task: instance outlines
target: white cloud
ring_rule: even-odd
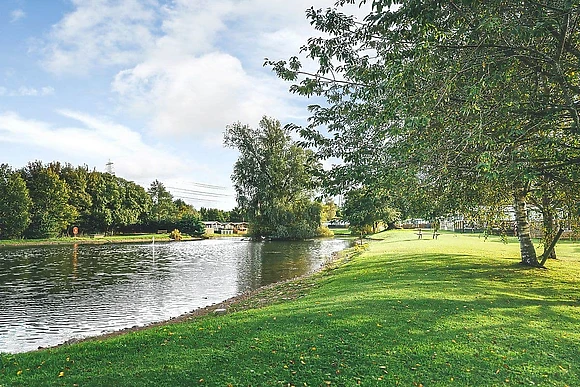
[[[238,120],[257,123],[262,115],[268,113],[280,113],[277,106],[282,105],[270,88],[268,81],[250,76],[244,70],[240,61],[231,55],[222,53],[212,53],[199,57],[192,57],[173,60],[171,64],[160,61],[150,61],[118,74],[112,87],[133,111],[139,114],[151,115],[151,128],[159,134],[193,135],[204,138],[220,137],[226,125]]]
[[[44,47],[45,59],[44,63],[49,70],[56,73],[74,73],[83,74],[98,66],[127,65],[135,62],[146,47],[153,42],[153,33],[158,16],[156,12],[160,5],[154,0],[72,0],[76,7],[75,11],[65,16],[60,22],[53,26],[50,36],[50,43]]]
[[[45,48],[47,68],[57,73],[73,72],[80,73],[104,66],[125,66],[115,76],[111,86],[121,110],[146,121],[148,129],[159,135],[190,135],[214,143],[221,143],[221,135],[226,125],[238,120],[255,126],[263,114],[274,116],[282,120],[307,115],[303,106],[299,111],[293,102],[295,98],[288,93],[288,84],[277,79],[271,71],[262,67],[264,58],[283,59],[298,53],[299,49],[314,32],[305,17],[305,10],[312,6],[319,8],[331,7],[335,0],[297,0],[291,1],[241,0],[175,0],[164,5],[157,0],[72,0],[76,8],[53,27],[50,37],[51,42]]]
[[[14,95],[21,96],[38,96],[39,94],[38,90],[37,89],[24,86],[21,86],[15,94],[14,92]]]
[[[54,95],[55,91],[53,87],[42,87],[40,90],[40,95],[46,96],[50,95]]]
[[[221,135],[226,125],[239,121],[255,125],[264,114],[280,118],[300,115],[291,103],[292,98],[287,92],[288,85],[277,79],[269,70],[262,67],[266,53],[270,53],[272,58],[283,58],[296,53],[312,31],[305,19],[304,12],[311,2],[304,0],[293,2],[273,2],[264,0],[205,2],[194,2],[182,0],[176,2],[172,8],[167,8],[162,26],[162,34],[145,54],[144,60],[132,67],[117,73],[111,89],[118,94],[120,103],[135,114],[150,117],[149,126],[156,134],[187,134],[204,138],[214,143],[221,142]],[[326,0],[318,3],[328,5],[332,3]]]
[[[10,23],[14,23],[22,19],[26,16],[26,13],[21,9],[16,9],[12,11],[10,15],[11,17],[10,21],[12,22]]]
[[[10,143],[16,145],[23,145],[54,155],[54,160],[65,160],[74,164],[104,165],[108,159],[114,160],[116,173],[130,180],[145,181],[152,181],[156,178],[175,178],[185,162],[190,170],[203,169],[200,165],[191,160],[184,160],[172,152],[148,145],[142,139],[140,134],[126,127],[102,118],[98,118],[82,113],[64,110],[59,112],[63,116],[72,120],[77,125],[57,127],[42,121],[26,119],[13,112],[0,113],[0,143]]]

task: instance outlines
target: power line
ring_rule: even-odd
[[[228,189],[228,187],[223,186],[213,185],[205,183],[201,183],[189,181],[185,184],[192,185],[204,188],[214,189],[221,190]]]
[[[223,194],[210,192],[200,191],[188,189],[173,187],[165,187],[168,189],[183,192],[189,194],[190,194],[213,197],[231,197],[232,195],[227,194]]]
[[[216,200],[214,200],[202,198],[194,197],[180,195],[176,195],[173,197],[180,199],[186,199],[195,201],[200,202],[216,203],[220,201]]]

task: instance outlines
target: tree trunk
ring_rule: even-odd
[[[550,200],[547,196],[543,196],[542,201],[542,214],[543,218],[544,238],[544,255],[548,248],[552,243],[554,239],[557,232],[556,230],[555,223],[554,214],[551,208]],[[553,259],[557,259],[555,247],[554,247],[546,258]]]
[[[517,189],[514,196],[515,198],[515,210],[518,235],[520,245],[521,263],[525,265],[538,267],[539,265],[535,249],[530,233],[530,228],[528,220],[528,216],[526,202],[527,191],[524,189]]]
[[[551,255],[554,249],[556,244],[560,238],[565,229],[561,228],[560,229],[556,234],[553,239],[551,243],[544,252],[544,253],[541,258],[541,262],[538,264],[542,267],[543,267],[546,261]]]

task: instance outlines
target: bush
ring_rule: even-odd
[[[350,230],[352,235],[364,235],[362,236],[374,234],[373,233],[373,227],[369,225],[364,225],[366,226],[353,226],[349,227]]]
[[[334,232],[327,227],[325,226],[320,226],[316,231],[317,235],[321,237],[332,237],[334,236]]]
[[[182,236],[180,231],[178,229],[174,229],[170,234],[169,236],[171,240],[181,241],[182,240]]]
[[[203,235],[205,231],[205,228],[203,224],[196,216],[187,214],[182,217],[182,219],[178,220],[176,225],[185,233],[193,237]]]

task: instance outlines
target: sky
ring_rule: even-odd
[[[155,180],[162,182],[176,198],[181,198],[197,208],[210,207],[228,210],[236,206],[235,195],[230,178],[238,154],[236,150],[223,147],[223,133],[227,125],[239,122],[255,127],[263,115],[277,118],[282,123],[304,124],[308,116],[307,105],[313,102],[288,92],[289,84],[277,78],[270,68],[263,66],[264,58],[285,59],[297,54],[309,37],[319,36],[305,17],[306,8],[331,8],[333,0],[0,0],[0,161],[18,169],[35,160],[83,165],[105,172],[109,161],[116,176],[136,182],[146,188]]]

